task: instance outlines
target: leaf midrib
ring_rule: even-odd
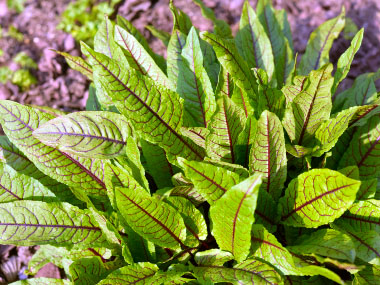
[[[81,137],[97,139],[99,140],[112,142],[118,144],[126,145],[126,142],[124,141],[119,140],[106,137],[102,136],[98,136],[89,134],[71,133],[65,132],[44,132],[39,134],[54,135],[60,135],[73,136],[77,136]]]
[[[195,154],[198,158],[203,159],[203,156],[193,149],[193,147],[189,145],[189,143],[185,141],[181,135],[179,134],[167,123],[148,105],[134,92],[126,85],[108,68],[99,60],[91,53],[89,53],[92,57],[95,60],[122,86],[126,90],[131,94],[152,114],[172,133],[190,150]]]
[[[327,195],[334,193],[340,190],[351,186],[357,184],[355,183],[351,183],[353,184],[344,185],[331,190],[323,193],[319,195],[299,206],[291,211],[286,215],[281,217],[282,222],[298,211],[316,201],[322,198]]]
[[[106,186],[104,182],[100,180],[97,176],[88,169],[85,167],[78,161],[69,155],[57,149],[53,149],[56,151],[62,154],[71,161],[77,166],[82,169],[94,180],[104,189],[106,189]],[[9,110],[1,104],[0,105],[3,109],[4,109],[12,116],[18,121],[21,123],[32,132],[34,131],[34,129],[22,120],[16,116]],[[43,144],[39,141],[38,140],[39,144]]]

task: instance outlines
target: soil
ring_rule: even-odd
[[[63,51],[76,55],[80,55],[79,46],[71,35],[56,29],[61,14],[70,0],[27,0],[23,12],[18,14],[7,9],[6,0],[0,0],[0,24],[3,30],[7,30],[9,26],[14,25],[24,36],[22,43],[7,36],[0,38],[0,49],[4,50],[4,55],[0,57],[0,66],[8,66],[12,69],[18,68],[11,61],[12,57],[21,51],[25,52],[37,62],[38,69],[31,71],[39,82],[26,91],[20,91],[17,86],[10,83],[0,84],[0,99],[8,99],[27,104],[44,105],[67,111],[83,110],[88,94],[87,90],[89,83],[84,76],[68,67],[63,58],[54,53],[51,49]],[[343,85],[347,87],[351,85],[353,80],[359,73],[376,71],[380,66],[379,50],[380,46],[380,1],[376,0],[273,0],[274,6],[287,11],[293,33],[295,50],[301,54],[303,53],[310,33],[323,22],[339,14],[343,5],[348,15],[356,24],[359,28],[364,27],[365,33],[362,47],[354,59],[351,70]],[[144,27],[149,24],[161,29],[170,32],[172,25],[172,18],[168,6],[169,0],[124,0],[118,8],[118,13],[134,23],[137,28],[146,36],[153,49],[160,54],[165,55],[165,49],[161,42],[153,37]],[[35,247],[19,247],[0,245],[0,274],[3,282],[15,280],[19,277],[19,272],[26,268],[27,262],[35,251]],[[218,17],[227,21],[236,32],[238,26],[243,0],[204,0],[205,4],[214,10]],[[190,0],[174,0],[175,5],[189,15],[196,27],[202,30],[212,30],[212,23],[201,16],[200,9]],[[331,53],[331,58],[334,63],[350,44],[342,36],[334,43]],[[38,275],[60,278],[60,271],[50,264]],[[4,271],[9,274],[6,280]],[[254,7],[256,1],[250,1]]]

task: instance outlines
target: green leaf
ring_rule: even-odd
[[[173,17],[173,31],[178,30],[187,35],[190,30],[192,26],[192,24],[190,18],[181,10],[174,6],[173,1],[174,0],[170,0],[169,7],[172,13]]]
[[[203,2],[202,0],[193,0],[194,3],[198,5],[201,9],[201,12],[204,17],[212,21],[214,25],[214,33],[219,36],[223,38],[232,38],[232,32],[230,26],[225,21],[217,19],[212,9],[208,8]]]
[[[186,43],[186,34],[185,34],[178,30],[174,30],[172,34],[169,41],[167,51],[167,72],[169,80],[172,86],[176,88],[173,89],[177,91],[177,87],[181,62],[183,60],[182,55],[182,51]]]
[[[367,105],[375,102],[377,98],[377,94],[376,87],[374,83],[374,73],[366,73],[358,76],[353,83],[352,87],[338,94],[334,101],[333,111],[335,112],[341,109],[346,109],[353,106],[358,106]]]
[[[233,256],[230,252],[219,250],[221,249],[212,249],[204,251],[201,252],[197,252],[194,259],[198,265],[211,265],[222,266],[227,262],[233,260]]]
[[[265,110],[261,115],[257,125],[256,134],[253,141],[250,156],[250,171],[254,173],[258,172],[263,174],[263,181],[262,188],[266,190],[276,200],[281,196],[284,183],[287,176],[287,162],[285,144],[285,140],[282,126],[280,121],[276,115]]]
[[[348,210],[340,219],[343,220],[352,227],[355,231],[360,232],[375,231],[380,234],[380,210],[379,212],[380,202],[377,200],[367,200],[365,201],[360,201],[352,205]]]
[[[225,70],[231,75],[233,80],[240,88],[246,92],[252,105],[251,107],[248,102],[246,102],[248,111],[249,110],[248,114],[252,113],[252,108],[253,106],[254,110],[258,104],[257,91],[257,84],[255,80],[252,80],[253,74],[249,68],[246,62],[239,54],[233,42],[226,40],[207,32],[201,32],[201,38],[213,46],[214,50],[219,61]]]
[[[349,235],[354,243],[357,257],[362,260],[368,263],[376,265],[380,265],[380,235],[378,232],[374,231],[359,232],[354,230],[346,221],[342,219],[337,219],[339,220],[335,221],[332,227],[342,231]]]
[[[119,15],[117,15],[117,24],[122,28],[125,30],[135,38],[143,47],[145,51],[149,53],[149,54],[161,68],[164,72],[166,68],[166,63],[165,59],[161,56],[153,52],[144,36],[132,25],[133,24],[123,17]]]
[[[56,193],[58,190],[60,193],[59,197],[65,198],[61,195],[65,192],[63,188],[68,188],[67,187],[46,175],[40,171],[38,169],[14,144],[12,144],[6,136],[0,136],[0,160],[2,161],[17,171],[18,173],[26,175],[36,179],[45,186]],[[66,189],[66,192],[70,193],[69,189]]]
[[[30,177],[19,173],[12,169],[10,166],[0,163],[0,203],[9,202],[20,200],[32,200],[47,201],[56,201],[58,200],[53,193],[46,187],[42,185],[39,181],[34,179]]]
[[[287,249],[282,246],[277,240],[275,236],[269,233],[262,225],[258,225],[254,224],[252,228],[252,233],[251,240],[252,244],[251,249],[251,256],[259,257],[276,267],[282,274],[287,275],[305,275],[301,272],[301,268],[297,268],[294,263],[292,256]]]
[[[283,88],[281,89],[285,97],[286,101],[286,106],[288,106],[297,96],[297,95],[301,93],[306,85],[304,84],[308,83],[307,79],[309,79],[305,76],[295,76],[293,80],[292,85],[290,84],[283,86]]]
[[[179,132],[181,126],[182,106],[182,102],[176,93],[155,84],[151,79],[140,76],[132,70],[128,70],[122,69],[118,62],[110,59],[101,54],[94,52],[88,47],[86,47],[91,57],[91,62],[93,62],[94,73],[99,75],[101,81],[106,86],[108,90],[113,91],[111,94],[116,106],[132,123],[136,131],[145,139],[153,143],[157,143],[166,150],[171,159],[179,155],[191,159],[201,160],[204,156],[204,150],[199,147],[186,138],[182,136]]]
[[[106,195],[106,188],[103,179],[104,166],[102,161],[90,158],[80,158],[44,145],[38,140],[32,136],[33,131],[46,122],[54,118],[52,115],[9,101],[2,100],[0,103],[0,110],[2,121],[2,126],[10,141],[18,147],[35,165],[40,171],[62,183],[70,186],[75,193],[76,189],[81,191],[85,190],[87,194],[101,197]]]
[[[295,253],[302,255],[313,254],[317,254],[322,256],[326,256],[337,259],[346,260],[350,262],[354,262],[356,254],[354,247],[354,244],[351,239],[348,235],[336,230],[332,229],[321,229],[309,235],[303,235],[296,241],[296,245],[288,246],[287,249]]]
[[[238,138],[240,134],[244,129],[246,120],[243,112],[231,99],[226,96],[222,96],[217,101],[217,108],[211,119],[211,122],[208,127],[210,132],[206,137],[206,149],[208,154],[211,158],[232,163],[235,163],[236,159],[235,147],[238,143]]]
[[[364,180],[365,181],[362,180],[361,186],[356,196],[356,200],[364,200],[374,198],[376,193],[376,189],[378,181],[378,179],[374,178],[376,179]]]
[[[277,227],[276,225],[279,219],[279,218],[276,211],[272,211],[278,206],[274,200],[271,195],[262,188],[261,188],[258,195],[257,205],[255,211],[255,223],[264,225],[267,230],[272,233],[276,231]]]
[[[131,135],[131,129],[124,116],[112,112],[92,111],[85,111],[83,112],[78,112],[56,118],[49,121],[43,124],[33,131],[33,136],[45,144],[58,149],[66,153],[83,157],[96,158],[110,158],[118,156],[125,152],[124,146],[126,146],[128,137]]]
[[[355,276],[352,284],[355,285],[367,284],[368,285],[376,285],[380,283],[380,266],[376,266],[374,265],[372,266],[366,266],[365,268],[354,275]]]
[[[231,188],[214,204],[210,208],[210,217],[213,225],[212,232],[221,250],[230,251],[238,262],[245,260],[249,252],[250,244],[251,227],[254,221],[254,213],[256,206],[258,193],[261,183],[261,175],[255,174]]]
[[[105,267],[101,259],[97,255],[96,257],[86,258],[81,259],[77,260],[70,265],[69,271],[74,285],[87,285],[96,284],[104,278],[106,277],[109,272]]]
[[[162,42],[164,46],[168,47],[171,35],[171,34],[167,32],[156,28],[156,27],[149,25],[145,26],[145,28],[149,30],[152,34],[154,37],[158,38]]]
[[[89,87],[89,93],[88,98],[86,102],[86,111],[102,111],[102,107],[96,95],[96,90],[93,84],[92,83]]]
[[[115,29],[115,42],[125,51],[124,54],[128,61],[130,66],[135,69],[142,74],[148,76],[153,79],[156,83],[168,88],[170,87],[168,78],[161,69],[155,62],[149,53],[139,41],[131,34],[116,24]]]
[[[352,40],[350,46],[340,57],[337,64],[337,69],[334,75],[334,83],[332,89],[332,94],[335,94],[337,88],[339,84],[347,75],[350,69],[353,59],[355,55],[359,49],[363,40],[364,28],[362,28],[355,36]]]
[[[243,166],[248,168],[251,150],[252,145],[254,141],[258,122],[254,116],[255,115],[251,115],[247,117],[246,123],[244,129],[240,134],[238,138],[238,143],[235,147],[235,151],[237,154],[237,162],[235,163],[238,163]]]
[[[337,38],[344,27],[345,23],[345,11],[343,6],[342,12],[337,17],[323,23],[317,29],[312,32],[308,41],[306,50],[304,55],[302,56],[299,68],[300,70],[300,74],[304,75],[308,74],[312,70],[316,70],[325,64],[329,62],[329,53],[332,46],[334,40]]]
[[[196,31],[194,27],[192,27],[187,37],[185,45],[182,50],[182,60],[179,61],[179,70],[177,86],[177,91],[180,96],[185,99],[184,107],[186,113],[184,114],[190,116],[195,123],[195,126],[207,127],[210,122],[211,117],[216,108],[215,100],[211,82],[204,67],[204,61],[199,39]]]
[[[360,187],[360,181],[354,180],[347,177],[338,172],[327,169],[314,169],[303,173],[289,183],[284,196],[279,201],[279,212],[283,224],[298,227],[314,228],[333,221],[344,213],[344,211],[350,207],[355,200],[358,191]]]
[[[311,72],[307,80],[306,87],[293,100],[291,104],[287,107],[283,121],[283,124],[292,142],[301,145],[307,144],[311,139],[318,128],[322,121],[329,118],[332,105],[331,98],[331,87],[333,83],[333,78],[331,77],[331,73],[333,66],[329,64],[316,71]]]
[[[380,171],[380,161],[378,157],[380,150],[380,116],[372,116],[368,121],[365,126],[358,128],[357,130],[351,138],[351,141],[344,154],[339,163],[339,169],[351,165],[356,165],[359,169],[360,174],[360,178],[367,180],[373,178],[378,178]]]
[[[232,75],[228,72],[221,66],[219,73],[217,86],[215,92],[216,98],[220,98],[221,95],[225,95],[230,98],[232,98],[233,93],[234,89],[234,85],[235,85],[232,79]]]
[[[204,282],[211,282],[215,283],[220,282],[232,282],[240,284],[278,284],[281,282],[281,278],[279,274],[275,271],[273,267],[261,261],[253,259],[249,259],[236,265],[232,268],[227,268],[222,266],[214,265],[204,265],[198,266],[193,269],[195,275],[198,281],[202,282],[202,284],[208,284]]]
[[[236,36],[236,43],[241,56],[243,56],[249,67],[255,67],[263,69],[267,72],[269,79],[271,79],[274,71],[274,59],[271,42],[265,30],[256,14],[247,1],[245,1],[240,22],[239,30]]]
[[[357,113],[359,113],[363,107],[357,106],[342,111],[338,113],[335,117],[328,120],[319,125],[319,126],[315,133],[316,145],[313,150],[312,156],[320,156],[334,147],[340,137],[346,130],[349,126],[350,123]]]
[[[277,86],[280,87],[287,82],[290,78],[292,69],[294,65],[294,59],[293,52],[288,40],[285,35],[281,25],[278,21],[279,20],[276,12],[271,5],[266,5],[261,9],[257,8],[257,14],[260,21],[265,31],[268,36],[273,54],[274,60],[275,77],[277,82]],[[286,15],[281,15],[283,19],[286,19]],[[258,3],[263,3],[262,1]]]
[[[219,166],[215,166],[210,163],[204,162],[188,161],[184,159],[178,158],[178,162],[184,171],[187,178],[191,180],[195,187],[197,192],[206,199],[208,203],[212,205],[215,201],[219,199],[228,189],[234,185],[238,184],[240,181],[240,175],[232,171]]]
[[[108,285],[135,284],[154,284],[154,276],[159,269],[157,265],[146,262],[141,262],[143,263],[138,263],[120,268],[114,271],[110,274],[104,279],[97,284],[101,285],[110,284]]]
[[[186,247],[183,243],[186,238],[186,229],[181,215],[172,207],[152,197],[145,191],[137,191],[127,188],[116,188],[116,199],[119,210],[124,218],[132,229],[148,240],[160,246],[174,249],[178,249],[179,246]]]
[[[73,69],[80,72],[81,73],[87,77],[88,79],[93,80],[92,72],[93,73],[91,66],[82,58],[77,56],[73,56],[67,53],[55,50],[52,50],[55,52],[59,54],[64,57],[68,65]]]
[[[206,239],[208,234],[207,230],[207,226],[204,218],[201,212],[197,209],[195,207],[192,202],[183,197],[175,197],[171,196],[173,197],[169,197],[164,201],[166,202],[180,213],[184,221],[185,226],[187,231],[187,238],[185,244],[189,246],[194,247],[198,246],[200,242]]]
[[[205,139],[205,137],[209,134],[209,130],[205,128],[199,127],[182,127],[181,130],[182,134],[192,139],[192,141],[203,148],[206,148]]]
[[[140,142],[142,148],[143,154],[146,159],[147,164],[145,167],[148,173],[153,177],[156,184],[159,189],[162,188],[172,186],[171,177],[179,170],[168,161],[164,150],[160,146],[152,144],[142,139]]]
[[[37,201],[16,201],[7,203],[0,204],[0,225],[1,235],[0,239],[2,244],[11,244],[24,246],[49,244],[59,246],[73,246],[84,248],[91,246],[95,247],[100,246],[107,245],[104,235],[94,219],[88,210],[82,210],[67,203],[48,203]]]

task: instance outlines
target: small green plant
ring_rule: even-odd
[[[170,3],[174,25],[168,44],[166,61],[151,50],[142,35],[126,20],[119,17],[116,25],[107,19],[100,25],[92,48],[82,42],[82,50],[87,60],[63,53],[70,65],[93,80],[86,111],[67,114],[45,107],[32,107],[5,100],[0,101],[0,120],[6,136],[0,142],[2,149],[0,223],[1,244],[41,245],[29,265],[30,274],[36,273],[45,263],[52,262],[64,269],[72,284],[211,284],[215,283],[254,284],[380,284],[380,221],[378,179],[380,175],[380,132],[379,99],[374,83],[379,73],[367,73],[358,77],[352,87],[338,94],[337,87],[346,76],[363,37],[363,29],[357,32],[349,47],[341,56],[332,75],[333,66],[329,61],[329,50],[345,25],[345,11],[320,26],[311,34],[306,51],[297,66],[286,12],[274,10],[269,1],[258,1],[256,12],[245,2],[238,32],[234,38],[229,27],[198,0],[194,0],[201,8],[204,15],[214,23],[214,32],[200,32],[193,27],[189,17]],[[31,279],[30,284],[65,284],[67,280]]]
[[[114,12],[114,8],[116,4],[120,2],[120,0],[105,1],[98,3],[100,1],[90,0],[76,0],[68,5],[65,11],[63,12],[61,21],[58,25],[57,28],[69,33],[71,33],[74,38],[79,41],[83,41],[89,44],[93,44],[93,39],[97,30],[99,26],[103,20],[105,15],[110,15]]]

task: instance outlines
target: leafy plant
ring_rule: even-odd
[[[41,245],[30,263],[29,273],[33,274],[49,261],[63,268],[73,284],[209,284],[223,282],[238,284],[319,284],[323,283],[380,284],[380,222],[378,179],[380,175],[380,130],[379,101],[374,82],[380,75],[371,72],[360,76],[350,89],[336,94],[337,86],[346,76],[363,37],[363,30],[358,31],[349,47],[338,60],[335,73],[329,59],[330,48],[345,25],[345,12],[323,24],[311,34],[306,51],[297,66],[286,12],[274,10],[269,1],[259,0],[256,11],[245,2],[238,34],[233,38],[229,25],[215,18],[212,11],[196,0],[204,15],[214,22],[214,33],[200,32],[193,27],[189,17],[170,3],[175,25],[169,40],[166,61],[152,51],[138,30],[120,16],[116,25],[107,19],[100,25],[94,41],[94,49],[82,42],[82,50],[87,60],[63,53],[70,65],[93,80],[86,111],[67,114],[49,108],[25,106],[6,100],[0,100],[1,123],[6,135],[0,142],[2,149],[0,222],[1,244]],[[29,284],[65,284],[66,280],[32,279]]]
[[[93,0],[77,0],[70,3],[62,14],[62,18],[57,28],[72,34],[75,39],[79,41],[84,41],[90,44],[94,43],[93,42],[93,38],[97,30],[98,26],[102,21],[104,19],[104,15],[111,15],[114,11],[114,6],[120,2],[120,0],[115,0],[105,1],[101,2]]]

